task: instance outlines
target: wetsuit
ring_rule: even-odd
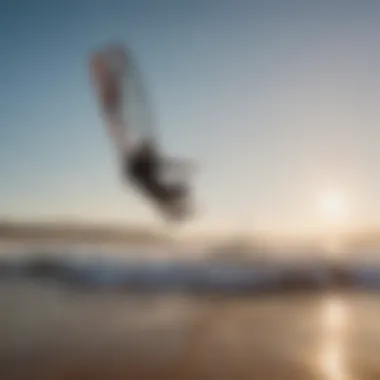
[[[168,184],[164,182],[161,175],[162,167],[162,162],[160,162],[160,158],[154,148],[149,144],[144,144],[133,152],[125,156],[125,168],[128,178],[141,189],[144,193],[152,198],[161,205],[168,205],[176,203],[185,197],[187,193],[187,189],[186,186],[178,184]]]

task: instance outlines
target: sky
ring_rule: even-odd
[[[26,1],[3,1],[0,16],[0,217],[30,220],[83,220],[106,223],[162,225],[162,221],[149,204],[122,181],[113,146],[107,137],[89,78],[88,59],[93,50],[115,41],[124,43],[131,48],[143,74],[154,110],[162,145],[169,154],[189,158],[197,164],[198,171],[192,180],[196,195],[197,215],[186,228],[196,231],[265,231],[295,233],[307,233],[322,228],[324,222],[316,211],[319,194],[331,191],[344,195],[350,213],[346,223],[353,227],[380,225],[380,154],[378,148],[380,137],[380,46],[380,2],[374,1],[217,0],[150,0],[122,1],[108,0]]]

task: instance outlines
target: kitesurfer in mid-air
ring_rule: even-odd
[[[142,138],[138,141],[133,141],[128,135],[128,128],[121,112],[124,94],[123,87],[118,76],[113,73],[101,57],[95,55],[92,60],[91,64],[94,76],[97,80],[98,88],[98,92],[104,113],[107,119],[107,124],[109,131],[115,142],[121,161],[124,176],[142,191],[147,196],[154,201],[163,210],[172,217],[178,217],[183,216],[183,206],[186,201],[188,193],[188,187],[186,183],[168,183],[165,179],[165,172],[171,165],[162,155],[158,149],[158,145],[154,139],[148,137]]]

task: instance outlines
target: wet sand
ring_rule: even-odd
[[[0,290],[0,379],[93,379],[266,379],[298,379],[355,380],[380,378],[380,363],[378,356],[380,349],[380,309],[379,296],[359,293],[298,295],[259,297],[203,297],[172,295],[140,295],[73,290],[57,284],[19,280],[1,284]]]

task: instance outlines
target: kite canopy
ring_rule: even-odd
[[[91,75],[94,82],[102,114],[107,124],[116,122],[128,129],[128,133],[142,138],[153,138],[157,137],[151,108],[148,102],[142,78],[132,58],[132,55],[126,48],[119,44],[113,44],[93,53],[91,57],[90,64]]]

